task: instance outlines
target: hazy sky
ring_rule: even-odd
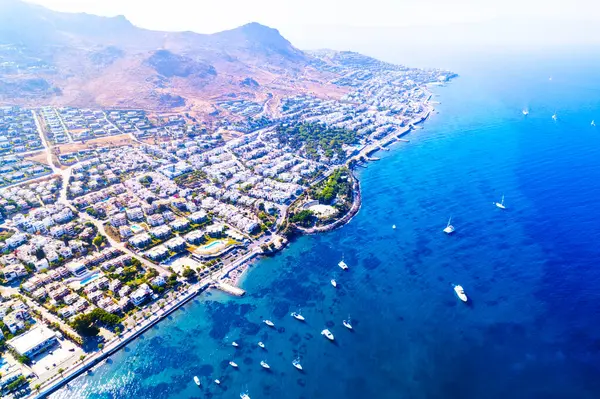
[[[327,47],[360,51],[389,59],[389,50],[393,48],[399,51],[421,53],[424,46],[450,52],[466,46],[489,47],[563,45],[579,43],[600,43],[600,0],[324,0],[51,0],[27,0],[59,11],[85,12],[107,16],[124,15],[137,26],[151,29],[175,31],[188,30],[204,33],[211,33],[236,27],[254,21],[276,28],[297,47],[307,49]]]

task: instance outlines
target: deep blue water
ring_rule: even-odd
[[[407,136],[412,142],[395,144],[390,152],[379,152],[381,160],[359,171],[363,192],[363,207],[351,223],[332,233],[300,238],[278,256],[255,263],[242,284],[249,294],[240,300],[217,293],[199,298],[116,355],[92,376],[81,377],[67,390],[56,393],[54,398],[236,398],[246,389],[255,398],[546,398],[600,398],[600,129],[589,126],[592,118],[600,122],[600,66],[599,60],[570,57],[543,59],[533,57],[508,60],[490,59],[459,71],[462,76],[446,87],[436,89],[439,111],[420,129]],[[452,282],[462,284],[471,300],[467,306],[459,302],[452,291]],[[440,232],[451,214],[457,231],[453,237]],[[333,344],[318,334],[326,325],[337,337]],[[299,307],[308,320],[302,324],[288,315]],[[300,374],[290,363],[300,353],[305,372]],[[350,314],[356,331],[349,332],[340,323]],[[492,205],[506,194],[506,212]],[[335,265],[343,257],[351,269],[344,273]],[[204,388],[197,388],[192,381],[194,374],[203,377]],[[274,331],[260,322],[268,317],[278,326]],[[272,366],[272,372],[263,371],[258,363],[264,359]],[[233,358],[240,366],[236,372],[226,364]],[[520,112],[526,105],[532,112],[526,119]],[[260,339],[268,346],[265,352],[255,345]],[[335,290],[328,281],[335,277],[340,285]],[[217,377],[224,383],[219,388],[210,382]],[[229,344],[234,339],[242,345],[237,350]],[[556,110],[559,121],[550,119]]]

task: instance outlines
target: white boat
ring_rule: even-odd
[[[557,121],[558,118],[556,113],[554,113],[552,117],[553,120],[556,121]]]
[[[291,316],[300,321],[304,321],[305,319],[305,317],[300,314],[296,312],[293,312],[292,311]]]
[[[343,320],[343,325],[350,330],[353,330],[353,328],[350,322],[350,319],[346,320]]]
[[[591,125],[592,126],[594,126],[595,128],[596,125],[594,120],[592,120]]]
[[[241,393],[240,396],[241,399],[250,399],[250,397],[248,393]]]
[[[331,284],[333,287],[337,287],[337,282],[333,279],[331,279]]]
[[[232,344],[233,347],[239,347],[239,344],[237,342],[233,341]]]
[[[529,115],[529,111],[527,109],[523,109],[522,112],[524,116],[525,116]]]
[[[496,207],[500,208],[501,209],[506,209],[505,205],[504,204],[504,196],[503,194],[501,201],[502,202],[495,202]]]
[[[261,361],[260,363],[261,367],[263,367],[265,369],[270,369],[270,366],[265,361]]]
[[[451,223],[451,217],[450,217],[447,224],[446,228],[443,229],[443,232],[447,234],[451,234],[455,232],[455,228],[454,227]]]
[[[200,379],[196,376],[193,377],[195,383],[196,383],[197,386],[200,386],[201,384]]]
[[[238,366],[235,362],[231,361],[230,360],[229,365],[235,368],[239,367]]]
[[[468,301],[468,299],[462,286],[458,285],[457,285],[453,287],[456,294],[461,301],[466,302]]]
[[[262,342],[258,342],[258,346],[261,348],[265,349],[265,344],[261,341]]]
[[[323,335],[328,339],[332,341],[334,340],[334,336],[331,332],[331,331],[327,329],[323,329],[321,333]]]
[[[294,367],[298,369],[299,370],[303,370],[303,368],[300,362],[299,358],[295,358],[292,363]]]
[[[395,224],[391,227],[394,229],[396,229],[396,225]]]
[[[275,326],[273,322],[269,320],[263,320],[263,321],[266,325],[270,327],[274,327]]]
[[[219,379],[215,379],[214,381],[217,385],[221,385],[219,384],[221,383]]]
[[[344,270],[348,270],[349,267],[343,260],[338,263],[338,265],[339,267]]]

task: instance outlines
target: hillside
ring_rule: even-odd
[[[209,114],[220,101],[243,100],[261,103],[287,95],[306,92],[335,97],[343,95],[345,90],[327,83],[334,75],[318,68],[316,58],[297,49],[274,29],[255,23],[251,23],[235,29],[208,35],[189,32],[161,32],[142,29],[135,26],[122,16],[110,18],[86,14],[61,13],[18,0],[0,0],[0,104],[75,106],[84,107],[118,107],[189,111]]]

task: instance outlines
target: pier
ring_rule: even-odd
[[[238,287],[233,286],[229,284],[221,282],[218,282],[213,285],[213,287],[218,289],[229,294],[236,296],[241,296],[245,295],[246,291]]]

